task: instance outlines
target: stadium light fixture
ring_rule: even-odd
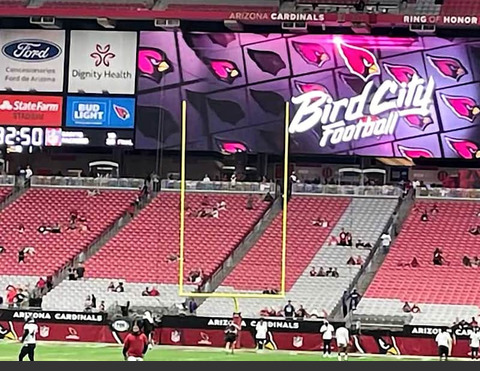
[[[106,29],[115,29],[116,25],[116,21],[108,18],[102,17],[98,18],[97,19],[97,23],[101,26]]]

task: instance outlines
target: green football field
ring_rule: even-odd
[[[336,361],[336,357],[332,358],[322,358],[321,353],[311,352],[267,351],[259,354],[252,350],[238,350],[234,355],[226,354],[224,350],[216,348],[203,348],[158,346],[148,352],[144,361]],[[37,361],[123,361],[122,351],[121,347],[114,345],[92,344],[82,343],[76,344],[50,343],[38,343],[35,354]],[[348,361],[379,361],[436,360],[436,358],[422,357],[373,356],[361,355],[351,355]],[[13,342],[1,342],[0,347],[0,361],[16,361],[21,345]]]

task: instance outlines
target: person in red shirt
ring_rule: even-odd
[[[148,340],[145,334],[141,333],[139,326],[135,323],[132,328],[132,332],[125,338],[123,350],[123,356],[126,361],[143,361],[143,358],[148,349]]]
[[[152,287],[152,288],[149,292],[149,296],[159,296],[160,294],[158,290],[154,287]]]

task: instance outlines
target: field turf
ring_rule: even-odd
[[[336,357],[330,358],[322,358],[321,354],[317,352],[266,351],[260,355],[252,350],[240,350],[233,355],[225,353],[222,349],[214,348],[197,348],[158,346],[148,352],[144,361],[336,361]],[[37,348],[35,353],[36,361],[123,361],[121,347],[114,345],[92,344],[85,343],[71,344],[55,343],[49,342],[37,344]],[[349,361],[377,361],[422,360],[436,360],[436,358],[415,358],[388,356],[353,355],[349,357]],[[3,341],[0,344],[0,361],[13,361],[17,359],[21,344]]]

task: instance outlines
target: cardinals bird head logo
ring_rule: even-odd
[[[204,62],[217,79],[228,84],[232,84],[237,78],[242,77],[239,69],[235,63],[231,61],[226,60],[222,60],[204,59]]]
[[[452,138],[448,137],[445,137],[445,140],[450,149],[459,155],[461,158],[468,159],[480,158],[480,152],[479,148],[477,144],[470,141],[459,139]]]
[[[397,65],[386,63],[382,63],[386,71],[396,82],[400,83],[404,83],[408,84],[412,80],[413,76],[418,76],[418,72],[412,67],[407,65]]]
[[[138,61],[138,67],[141,76],[149,79],[159,83],[165,74],[173,72],[173,68],[172,64],[168,59],[165,53],[161,49],[141,47],[139,48]]]
[[[363,48],[351,45],[342,42],[338,42],[337,45],[340,55],[344,61],[349,71],[353,74],[361,78],[362,80],[367,81],[372,77],[380,74],[380,71],[377,60],[373,53]]]
[[[220,149],[221,152],[225,155],[229,155],[242,152],[247,152],[248,150],[245,144],[241,143],[242,142],[227,141],[217,140],[217,144]]]
[[[427,59],[432,66],[443,76],[458,81],[464,76],[468,73],[467,70],[458,59],[453,58],[449,57],[442,57],[427,55]]]
[[[302,94],[314,91],[319,91],[325,93],[325,94],[330,96],[331,95],[326,87],[323,85],[315,83],[307,83],[299,81],[295,81],[295,86],[298,91]]]
[[[422,158],[434,158],[433,154],[429,150],[421,148],[415,148],[398,145],[398,149],[402,156],[409,159]]]
[[[124,107],[114,104],[113,103],[113,108],[116,115],[122,120],[126,120],[130,118],[130,112]]]
[[[331,59],[329,56],[321,45],[316,43],[304,43],[293,41],[292,45],[297,53],[309,64],[319,67],[322,67],[324,63]]]
[[[427,126],[433,123],[433,119],[429,116],[421,117],[423,116],[415,115],[408,115],[404,117],[404,118],[410,127],[411,127],[424,131]]]
[[[456,96],[452,96],[444,94],[441,94],[441,97],[444,102],[452,111],[457,117],[473,122],[477,116],[480,112],[480,107],[472,98],[468,97]]]

